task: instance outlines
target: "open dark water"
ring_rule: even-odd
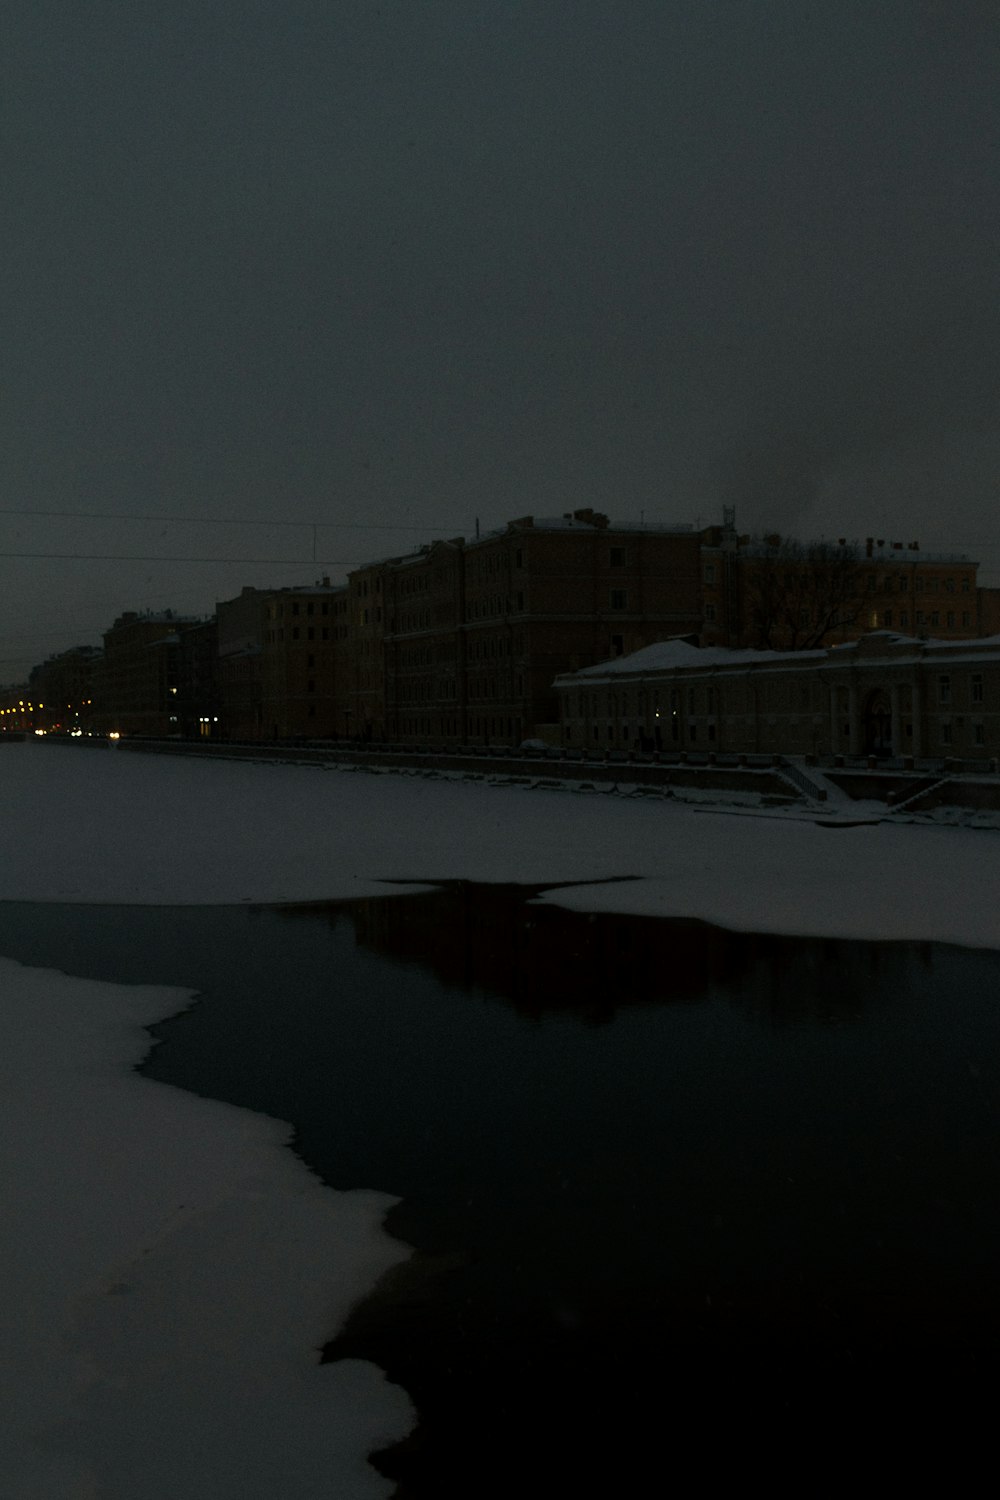
[[[955,1474],[994,1422],[1000,1340],[1000,954],[930,945],[854,943],[736,934],[691,922],[576,914],[532,903],[525,889],[459,884],[404,896],[287,908],[142,908],[0,905],[0,953],[81,976],[193,987],[199,1002],[158,1028],[146,1075],[294,1122],[297,1152],[334,1187],[373,1186],[401,1196],[388,1227],[418,1250],[362,1307],[325,1355],[373,1358],[410,1391],[422,1418],[415,1437],[376,1460],[406,1497],[643,1495],[715,1482],[817,1486],[835,1471],[896,1484],[923,1474],[932,1448],[947,1450]]]

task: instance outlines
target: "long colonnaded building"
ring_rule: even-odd
[[[564,747],[593,752],[636,750],[668,752],[872,756],[892,759],[981,761],[985,765],[1000,755],[1000,637],[950,641],[919,639],[878,630],[846,644],[797,652],[757,651],[698,646],[692,638],[674,638],[619,659],[559,677],[555,684],[560,703],[561,740]]]

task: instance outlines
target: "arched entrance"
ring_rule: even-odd
[[[892,712],[889,697],[883,689],[877,689],[870,694],[865,704],[863,721],[865,754],[881,757],[891,756],[893,750],[892,731]]]

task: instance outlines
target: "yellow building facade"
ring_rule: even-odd
[[[623,658],[557,679],[562,745],[590,752],[633,750],[696,754],[776,754],[937,761],[951,758],[984,765],[1000,755],[1000,637],[961,641],[921,640],[880,631],[838,646],[794,653],[699,647],[691,638],[670,640]]]

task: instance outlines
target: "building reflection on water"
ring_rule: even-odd
[[[371,897],[344,904],[288,906],[278,909],[286,918],[350,922],[358,946],[400,963],[421,965],[446,985],[499,998],[522,1017],[536,1020],[556,1011],[575,1015],[586,1024],[607,1024],[624,1008],[639,1005],[697,1002],[719,993],[766,1024],[787,1025],[809,1021],[842,1024],[861,1015],[877,996],[905,989],[915,965],[923,971],[933,967],[933,944],[870,944],[732,931],[695,920],[578,912],[536,899],[548,888],[454,881],[406,896]]]

